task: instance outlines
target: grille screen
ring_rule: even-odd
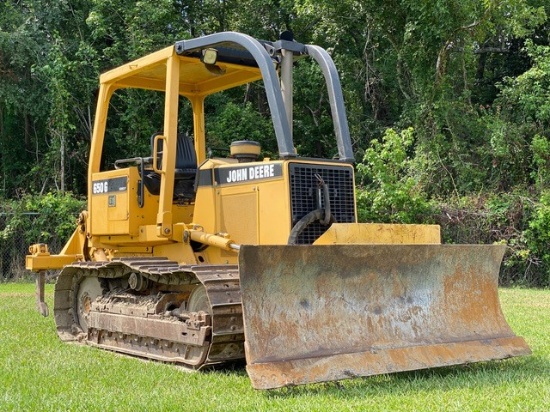
[[[337,223],[355,223],[354,194],[354,186],[352,169],[348,166],[327,166],[296,163],[290,163],[289,168],[292,221],[292,228],[302,218],[310,212],[319,208],[324,208],[324,200],[319,188],[319,182],[315,175],[320,175],[329,188],[331,214]],[[297,239],[297,244],[311,244],[327,230],[328,226],[322,225],[319,221],[315,221],[304,229]]]

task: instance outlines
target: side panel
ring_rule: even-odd
[[[217,197],[217,202],[218,220],[220,224],[218,232],[228,233],[235,240],[240,244],[258,244],[258,191],[256,187],[245,185],[247,186],[223,189]]]
[[[214,171],[216,186],[217,230],[228,234],[237,244],[282,244],[286,243],[290,229],[290,216],[288,198],[288,182],[287,177],[283,172],[284,168],[282,162],[256,162],[254,163],[243,163],[226,167],[220,167]]]
[[[196,206],[193,222],[203,227],[206,233],[227,233],[236,244],[286,244],[290,230],[290,216],[288,194],[288,183],[287,176],[283,174],[284,162],[222,163],[216,160],[217,164],[209,165],[211,169],[202,168],[199,177],[199,185],[196,198]],[[220,252],[224,263],[226,255],[234,256],[234,252]],[[214,251],[208,254],[214,257]]]
[[[90,209],[95,212],[90,218],[92,221],[92,235],[111,234],[130,234],[129,203],[130,181],[130,169],[123,169],[92,174],[91,190]],[[134,231],[137,233],[137,226]]]
[[[139,232],[139,226],[155,223],[156,212],[158,208],[158,196],[152,196],[145,190],[144,208],[139,207],[138,198],[139,174],[136,168],[127,168],[96,173],[92,175],[90,204],[94,214],[89,216],[93,221],[91,226],[93,236],[106,235],[122,235],[137,236]]]

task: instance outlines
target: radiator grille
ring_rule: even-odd
[[[349,166],[330,165],[330,166],[290,163],[289,167],[291,208],[292,218],[292,228],[303,217],[313,210],[324,207],[324,201],[318,193],[318,181],[315,175],[320,175],[329,188],[331,212],[337,223],[355,223],[354,192],[353,172]],[[326,231],[327,227],[317,221],[307,226],[298,237],[297,244],[311,244]]]

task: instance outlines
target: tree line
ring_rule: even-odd
[[[357,164],[359,213],[362,221],[433,222],[442,224],[445,242],[507,242],[509,249],[502,276],[505,282],[550,285],[550,140],[550,5],[544,0],[342,0],[161,0],[153,2],[122,0],[21,0],[0,2],[0,198],[5,206],[29,197],[70,192],[75,197],[85,194],[87,155],[93,121],[99,73],[184,39],[221,31],[239,31],[265,40],[277,40],[281,32],[291,29],[298,42],[323,46],[332,55],[340,73]],[[209,99],[206,109],[211,147],[227,147],[230,141],[244,136],[260,141],[266,151],[275,150],[270,121],[261,85],[256,84]],[[296,146],[300,155],[330,157],[336,153],[327,97],[317,68],[302,61],[295,69],[294,125]],[[112,101],[120,115],[108,125],[118,157],[134,156],[136,146],[147,145],[150,134],[158,129],[161,114],[150,116],[154,102],[133,90]]]

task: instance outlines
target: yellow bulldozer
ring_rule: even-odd
[[[80,214],[74,233],[60,253],[51,255],[46,244],[31,245],[26,267],[37,274],[37,304],[44,317],[50,312],[44,300],[45,270],[61,269],[55,285],[53,314],[60,339],[154,360],[179,364],[195,369],[245,359],[253,387],[263,389],[506,358],[531,353],[525,341],[513,333],[502,314],[496,285],[505,245],[443,245],[438,225],[361,224],[357,222],[352,148],[339,78],[333,60],[324,48],[300,43],[287,36],[275,42],[261,41],[240,33],[226,32],[183,41],[102,74],[88,164],[88,209]],[[205,99],[216,93],[262,80],[278,147],[277,158],[258,158],[262,147],[245,136],[231,144],[228,157],[210,157],[206,146]],[[325,78],[339,156],[333,159],[304,158],[297,153],[292,138],[293,67],[306,57],[317,63]],[[164,95],[164,123],[146,144],[148,153],[104,164],[111,98],[126,89],[140,89]],[[182,100],[192,109],[192,133],[180,133]]]

